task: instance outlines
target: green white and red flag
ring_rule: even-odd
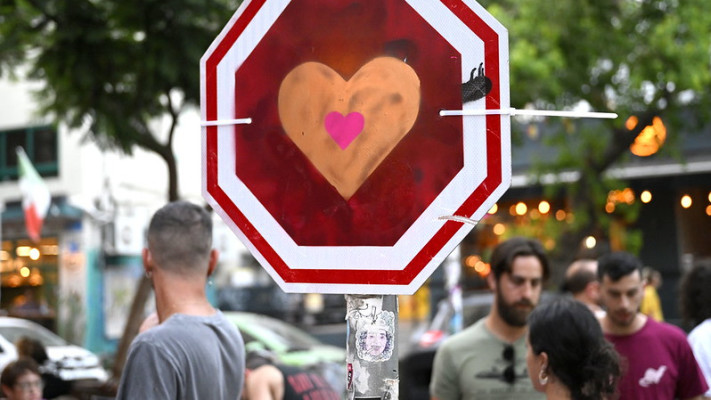
[[[51,197],[48,188],[32,164],[22,147],[17,147],[16,150],[18,159],[19,179],[19,183],[23,198],[22,202],[25,218],[26,227],[28,235],[33,241],[38,242],[41,236],[41,231],[44,219],[48,211],[51,201]]]

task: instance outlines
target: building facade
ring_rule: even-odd
[[[80,130],[69,130],[50,116],[39,115],[31,93],[39,87],[40,83],[0,81],[0,234],[2,245],[0,256],[0,308],[4,314],[29,318],[41,323],[70,341],[99,353],[113,353],[121,335],[137,283],[143,273],[140,256],[144,243],[144,232],[150,215],[167,201],[167,167],[157,155],[137,149],[130,155],[101,149]],[[50,190],[52,201],[38,242],[32,242],[26,232],[18,180],[16,149],[17,145],[23,147]],[[181,198],[201,204],[200,129],[197,109],[181,117],[174,147],[176,153]],[[220,268],[229,281],[230,269],[236,267],[244,248],[216,217],[216,244],[224,255]],[[153,127],[159,131],[166,122],[158,120]]]
[[[604,211],[614,218],[604,239],[592,235],[581,241],[578,256],[595,256],[608,250],[625,250],[637,253],[645,265],[659,271],[663,278],[662,286],[658,289],[666,320],[681,325],[678,301],[679,295],[678,288],[680,279],[696,260],[711,257],[711,249],[707,239],[711,232],[711,124],[694,131],[670,131],[678,151],[675,156],[665,152],[643,156],[630,154],[610,169],[607,174],[627,183],[626,187],[608,193]],[[486,283],[480,278],[487,273],[485,262],[486,252],[502,239],[513,234],[521,234],[537,237],[549,251],[556,248],[556,226],[573,222],[576,216],[564,197],[547,195],[543,186],[531,178],[530,171],[534,159],[554,159],[556,149],[546,146],[543,139],[549,126],[540,123],[535,129],[525,125],[516,127],[524,132],[521,141],[512,147],[512,186],[502,197],[493,211],[476,226],[472,234],[465,240],[463,253],[465,275],[470,277],[470,286],[484,288]],[[566,265],[554,265],[550,288],[555,289],[560,287]],[[632,222],[613,216],[625,207],[635,207],[637,214]],[[577,179],[576,172],[562,172],[556,177],[548,177],[574,186]]]

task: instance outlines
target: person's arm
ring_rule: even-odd
[[[284,395],[284,378],[280,371],[275,367],[271,365],[264,365],[250,372],[247,376],[245,383],[243,397],[247,400],[282,400]]]
[[[159,325],[160,323],[157,313],[157,312],[154,311],[145,318],[141,324],[139,328],[139,333],[141,333],[149,329]]]
[[[130,400],[142,398],[160,400],[171,400],[176,397],[179,378],[174,366],[169,360],[165,358],[163,353],[150,343],[139,341],[132,345],[121,377],[116,400]]]

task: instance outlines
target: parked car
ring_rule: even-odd
[[[430,400],[429,387],[432,373],[434,358],[437,349],[445,339],[457,332],[457,327],[466,328],[487,315],[494,300],[494,294],[490,291],[477,291],[464,294],[462,300],[461,326],[454,318],[454,313],[451,303],[446,299],[439,302],[435,313],[430,323],[423,329],[415,331],[414,336],[411,340],[410,351],[399,359],[400,388],[400,395],[403,400]],[[541,299],[542,303],[551,299],[556,295],[543,291]]]
[[[218,308],[224,311],[233,311],[250,312],[263,315],[290,322],[297,322],[301,313],[300,307],[301,295],[286,293],[274,283],[270,285],[261,285],[238,287],[224,287],[218,290],[217,294],[218,300]]]
[[[344,294],[331,294],[309,293],[302,295],[299,311],[300,318],[297,320],[301,325],[306,326],[320,325],[341,324],[345,323],[345,317],[347,307]]]
[[[224,311],[233,311],[250,312],[262,315],[266,315],[277,319],[302,326],[322,325],[344,323],[346,311],[346,304],[344,295],[311,293],[306,294],[286,293],[274,283],[266,285],[261,285],[234,287],[227,286],[219,289],[217,293],[217,306]]]
[[[325,344],[306,332],[294,326],[282,321],[263,315],[244,312],[234,312],[224,311],[224,316],[238,327],[244,339],[246,350],[266,350],[273,354],[280,362],[286,365],[303,367],[317,372],[323,376],[336,390],[341,391],[345,390],[346,368],[345,363],[346,355],[345,348]]]
[[[63,339],[39,324],[24,319],[11,317],[0,317],[0,370],[4,369],[7,364],[17,359],[18,354],[14,344],[21,337],[25,336],[39,341],[45,346],[48,357],[55,364],[59,377],[66,381],[74,382],[88,380],[104,382],[108,379],[108,373],[101,365],[99,357],[88,350],[78,346],[70,344]]]

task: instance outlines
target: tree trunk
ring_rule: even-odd
[[[169,202],[175,201],[179,199],[179,188],[177,166],[175,158],[171,150],[165,158],[167,164],[168,170],[169,183],[168,198]]]
[[[126,325],[117,349],[112,373],[115,380],[119,379],[123,370],[127,356],[128,350],[132,341],[138,333],[138,331],[144,317],[144,313],[145,305],[152,291],[151,281],[143,275],[138,284],[131,306]],[[176,162],[170,147],[168,151],[158,152],[166,162],[168,170],[169,181],[168,202],[179,200],[178,191],[178,179]]]
[[[139,283],[131,305],[130,311],[123,334],[119,343],[113,367],[112,375],[114,379],[118,381],[122,373],[130,344],[137,334],[143,318],[143,312],[147,301],[152,291],[151,281],[146,276],[142,276]]]

